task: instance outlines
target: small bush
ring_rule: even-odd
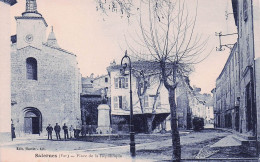
[[[195,117],[194,116],[193,123],[193,127],[194,131],[200,131],[200,130],[204,129],[204,119],[203,118]]]

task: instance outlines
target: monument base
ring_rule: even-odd
[[[101,126],[97,128],[96,131],[98,134],[111,134],[111,128],[109,127],[103,127]]]
[[[102,105],[99,105],[97,109],[98,109],[98,127],[96,131],[99,134],[109,134],[111,133],[110,122],[110,113],[109,115],[110,108],[109,106],[105,104],[100,104]]]

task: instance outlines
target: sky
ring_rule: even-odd
[[[79,66],[82,76],[88,76],[93,72],[95,76],[100,75],[107,74],[106,69],[110,64],[114,59],[118,63],[124,55],[126,48],[124,45],[125,39],[128,35],[132,25],[125,19],[120,17],[120,14],[114,14],[107,16],[96,10],[96,2],[93,0],[37,0],[38,12],[42,14],[49,26],[46,34],[46,38],[51,30],[51,26],[53,26],[58,43],[60,47],[77,55],[78,66]],[[231,13],[226,20],[225,12],[232,13],[232,9],[231,0],[198,0],[198,13],[195,32],[202,35],[205,38],[209,37],[206,52],[212,51],[208,58],[195,66],[195,71],[190,75],[191,84],[201,88],[203,93],[210,93],[215,86],[215,82],[224,66],[230,51],[228,48],[221,52],[216,51],[216,47],[219,46],[219,38],[215,36],[215,32],[221,32],[224,34],[236,33],[236,27],[234,23],[234,19]],[[25,4],[26,0],[18,0],[18,3],[11,8],[11,27],[12,35],[16,34],[16,22],[14,18],[16,16],[21,16],[21,13],[25,11]],[[222,38],[224,43],[231,44],[236,41],[236,35]],[[188,0],[189,7],[194,8],[195,4],[195,0]]]

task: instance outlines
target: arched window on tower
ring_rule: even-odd
[[[26,59],[26,63],[27,75],[27,79],[33,80],[37,80],[37,60],[34,58],[30,57]]]

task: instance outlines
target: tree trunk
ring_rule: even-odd
[[[175,101],[175,88],[170,88],[169,90],[168,88],[169,94],[169,100],[171,115],[171,122],[172,144],[173,149],[172,160],[177,162],[181,160],[181,154],[180,137],[177,122],[176,102]]]
[[[147,133],[151,134],[152,132],[153,121],[155,117],[155,114],[151,114],[151,117],[150,115],[146,117],[147,125]]]

